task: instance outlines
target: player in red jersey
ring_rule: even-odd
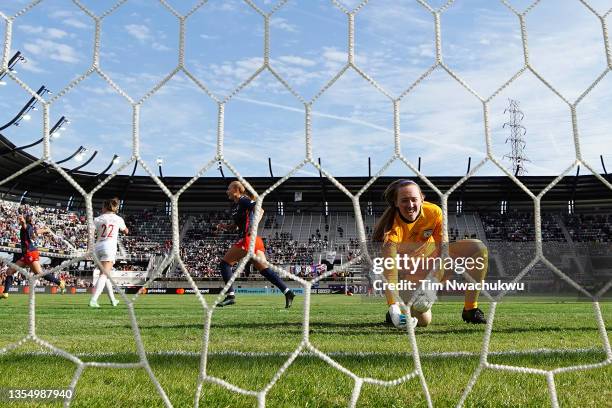
[[[43,278],[59,286],[62,291],[65,289],[65,282],[55,277],[50,273],[43,275],[43,271],[39,261],[40,255],[37,247],[35,241],[38,235],[50,232],[49,228],[38,228],[34,225],[33,214],[24,215],[19,213],[18,219],[18,223],[20,227],[20,239],[21,253],[16,253],[12,262],[21,267],[28,267],[35,275],[42,275]],[[4,299],[8,298],[8,292],[13,282],[13,276],[17,269],[10,267],[4,282],[4,292],[0,295],[0,299]]]

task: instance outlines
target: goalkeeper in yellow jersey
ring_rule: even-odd
[[[397,292],[407,306],[412,301],[411,311],[409,315],[413,317],[412,322],[418,326],[427,326],[432,320],[431,307],[436,299],[436,287],[440,287],[439,283],[451,278],[454,273],[467,273],[476,282],[483,283],[488,267],[488,254],[486,246],[478,239],[467,239],[450,243],[447,258],[441,258],[441,249],[443,233],[442,209],[434,204],[426,201],[420,187],[413,180],[401,179],[395,181],[388,186],[384,193],[388,207],[375,225],[372,240],[382,244],[382,256],[378,265],[387,280],[384,288],[388,306],[387,321],[399,328],[405,328],[408,314],[402,311],[394,296],[393,285],[399,283],[404,285],[395,285],[402,290]],[[487,323],[484,314],[477,306],[479,290],[466,290],[462,318],[465,322],[477,324]],[[466,261],[471,258],[471,262]]]

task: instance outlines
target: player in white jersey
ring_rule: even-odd
[[[116,257],[118,242],[118,236],[119,232],[126,234],[129,232],[123,219],[116,214],[119,207],[119,198],[104,201],[103,204],[102,214],[94,219],[94,224],[96,228],[96,242],[94,247],[94,251],[99,260],[102,267],[100,275],[95,284],[95,291],[89,303],[89,307],[99,308],[97,300],[106,286],[113,307],[117,305],[119,301],[115,299],[111,282],[107,279],[107,275],[112,271]]]

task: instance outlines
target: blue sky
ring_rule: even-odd
[[[468,156],[474,164],[486,155],[482,103],[439,67],[400,101],[401,142],[403,155],[415,164],[420,156],[426,176],[465,174]],[[312,130],[313,156],[322,160],[323,167],[335,176],[366,176],[369,156],[374,174],[393,154],[393,109],[391,101],[350,68],[313,103]],[[282,176],[305,157],[304,105],[266,69],[225,105],[225,157],[245,176],[268,176],[267,158],[271,156],[275,175]],[[432,14],[416,1],[371,0],[355,15],[355,64],[395,98],[435,63],[434,25]],[[481,96],[489,97],[522,67],[523,59],[519,21],[503,3],[491,0],[457,0],[441,15],[443,61]],[[287,1],[271,18],[270,66],[305,100],[309,100],[347,64],[347,15],[330,1]],[[164,175],[191,176],[215,155],[217,128],[217,103],[180,71],[141,106],[141,157],[154,169],[156,157],[164,158]],[[158,1],[128,0],[102,20],[100,68],[133,99],[138,101],[177,66],[179,20]],[[185,67],[219,99],[223,99],[262,65],[264,29],[263,20],[249,5],[239,0],[209,1],[186,20]],[[526,17],[532,66],[569,101],[574,101],[607,67],[600,20],[577,0],[542,0]],[[20,49],[28,63],[17,65],[17,76],[34,90],[44,84],[56,94],[92,65],[94,21],[69,0],[44,0],[13,22],[11,54]],[[498,159],[510,152],[503,123],[510,118],[504,111],[510,98],[518,100],[525,117],[528,175],[558,174],[571,164],[575,154],[569,107],[528,71],[492,99],[489,108],[493,149]],[[60,160],[82,145],[99,154],[85,170],[100,171],[117,153],[124,162],[131,154],[132,114],[130,104],[95,73],[51,105],[51,124],[64,114],[72,122],[52,144],[52,158]],[[577,107],[580,145],[584,158],[599,171],[601,153],[611,169],[612,74],[608,73]],[[30,97],[8,77],[0,91],[0,122],[6,123]],[[42,116],[39,110],[27,121],[2,133],[21,146],[42,136]],[[27,5],[28,1],[0,0],[0,10],[9,17]],[[115,1],[80,1],[98,16],[114,5]],[[197,1],[166,1],[180,13],[187,13]],[[385,175],[410,175],[410,171],[401,163],[393,163]],[[612,7],[612,1],[594,0],[588,1],[601,15]],[[498,176],[502,172],[489,164],[477,174]],[[271,10],[277,2],[253,1],[264,11]],[[509,1],[520,11],[532,2]],[[316,175],[315,168],[307,167],[297,175]],[[353,8],[360,2],[344,1],[346,8]],[[30,149],[31,154],[41,155],[40,146]],[[446,2],[430,1],[433,8]],[[205,175],[220,175],[214,168]],[[74,160],[67,167],[76,167]]]

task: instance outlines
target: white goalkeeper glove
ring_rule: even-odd
[[[411,317],[404,313],[402,311],[399,303],[395,303],[389,306],[389,313],[392,322],[395,327],[403,330],[407,329],[407,324],[409,321],[413,328],[417,326],[417,320],[415,317]]]
[[[419,289],[415,293],[413,299],[412,308],[416,311],[420,313],[428,312],[437,299],[437,290],[433,289],[433,283],[439,283],[438,279],[434,277],[430,277],[430,278],[423,280]]]

